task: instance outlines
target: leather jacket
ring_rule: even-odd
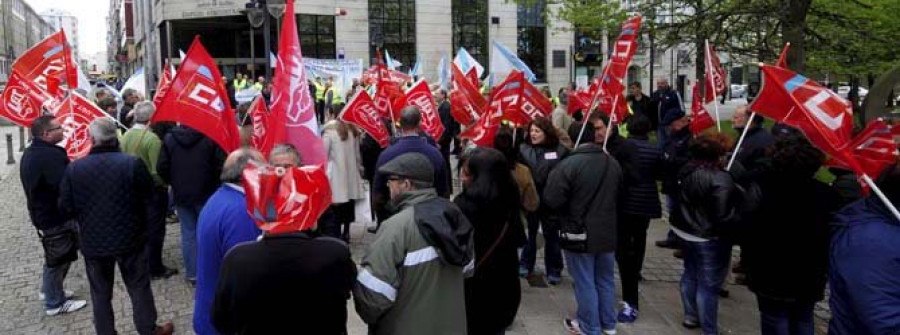
[[[739,209],[740,193],[730,174],[718,167],[695,162],[691,162],[682,168],[678,175],[678,204],[675,209],[676,213],[672,219],[673,226],[686,233],[706,239],[717,239],[726,237],[739,221]]]

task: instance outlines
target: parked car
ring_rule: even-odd
[[[747,89],[748,85],[736,84],[732,84],[730,87],[731,94],[731,98],[733,99],[740,98],[746,98],[747,96]]]
[[[851,89],[851,87],[846,85],[842,85],[837,87],[836,93],[840,96],[845,99],[848,99],[849,93]],[[867,96],[868,90],[862,86],[858,87],[858,92],[860,100],[862,100]]]

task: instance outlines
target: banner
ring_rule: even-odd
[[[378,143],[380,147],[385,148],[389,145],[390,135],[377,110],[372,99],[366,91],[362,90],[355,95],[343,109],[338,118],[344,121],[355,125],[362,129],[372,137]]]
[[[179,122],[197,130],[216,142],[224,151],[229,153],[238,148],[240,144],[240,138],[235,115],[230,106],[221,76],[215,62],[202,45],[197,35],[194,40],[177,74],[171,83],[168,93],[163,96],[158,108],[150,122],[165,121]]]
[[[67,154],[70,160],[78,159],[87,155],[90,151],[92,142],[89,133],[89,124],[98,118],[109,117],[104,112],[91,102],[85,98],[77,94],[71,94],[53,111],[56,118],[63,130],[64,138],[58,145],[66,149]]]
[[[287,0],[283,17],[278,50],[278,63],[274,75],[271,107],[272,117],[279,119],[286,119],[286,132],[288,142],[294,145],[300,152],[304,165],[318,165],[327,163],[327,158],[315,115],[313,98],[310,94],[305,67],[302,60],[302,55],[294,11],[294,0]]]
[[[302,61],[307,73],[307,78],[312,79],[319,77],[324,79],[333,78],[333,84],[336,88],[337,93],[342,97],[352,88],[354,79],[363,77],[363,67],[362,60],[342,60],[326,59],[304,58]]]
[[[417,106],[421,113],[421,121],[420,126],[422,130],[436,141],[440,139],[445,129],[443,124],[432,94],[426,81],[423,79],[418,81],[409,89],[405,93],[405,97],[403,106]]]
[[[45,92],[50,92],[49,82],[51,77],[55,82],[60,88],[54,96],[59,100],[64,99],[68,88],[74,89],[78,87],[77,62],[72,55],[64,30],[60,30],[46,38],[26,51],[13,62],[11,72],[18,74],[22,80],[31,82]]]

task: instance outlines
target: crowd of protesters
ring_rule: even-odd
[[[739,131],[751,127],[740,149],[733,138],[719,133],[692,134],[679,95],[662,79],[649,97],[637,82],[629,85],[628,102],[633,112],[620,127],[596,112],[566,113],[566,90],[551,99],[557,110],[520,127],[504,124],[495,136],[494,147],[476,147],[458,137],[462,127],[452,119],[446,91],[434,91],[446,135],[436,141],[421,132],[422,113],[415,106],[402,109],[391,144],[383,150],[368,134],[337,118],[351,92],[365,88],[356,83],[349,94],[339,94],[330,78],[309,80],[326,152],[331,205],[313,227],[289,233],[271,233],[260,228],[249,213],[242,171],[253,163],[291,169],[304,165],[304,159],[291,144],[277,144],[267,158],[249,147],[249,136],[243,136],[244,147],[227,155],[214,142],[191,127],[149,124],[155,107],[133,90],[124,91],[121,105],[102,88],[92,94],[98,106],[114,116],[90,123],[91,153],[72,163],[57,145],[63,138],[60,124],[48,115],[37,118],[31,128],[32,140],[22,159],[21,174],[30,217],[41,238],[76,234],[86,268],[96,333],[116,334],[111,299],[116,264],[132,301],[134,325],[139,334],[172,334],[172,323],[159,324],[150,280],[169,278],[181,272],[185,281],[195,286],[193,328],[197,334],[280,333],[299,327],[312,334],[347,334],[348,299],[372,334],[503,334],[516,317],[521,299],[521,277],[537,288],[564,283],[564,269],[573,283],[577,311],[562,322],[571,334],[616,334],[616,323],[640,322],[640,286],[650,220],[665,218],[670,230],[667,238],[656,245],[677,249],[684,262],[680,286],[684,327],[719,334],[718,301],[732,267],[757,297],[762,334],[814,334],[813,309],[829,283],[831,311],[830,334],[896,334],[900,325],[900,225],[881,200],[864,194],[852,174],[835,170],[838,179],[830,185],[815,178],[826,156],[795,130],[779,125],[773,135],[745,106],[735,110],[732,126]],[[73,259],[46,259],[41,292],[48,316],[74,312],[88,305],[62,286]],[[375,236],[356,265],[348,247],[358,208],[371,209]],[[180,221],[182,270],[164,265],[162,247],[171,207]],[[900,206],[900,165],[893,165],[876,181],[889,200]],[[228,83],[230,93],[255,85],[265,92],[265,77],[253,84],[241,75]],[[247,104],[240,105],[238,119],[247,128]],[[619,268],[621,303],[616,299],[615,266]],[[543,273],[535,266],[541,243],[544,255]],[[725,169],[729,156],[736,155],[735,166]],[[461,188],[453,189],[453,176],[457,174]]]

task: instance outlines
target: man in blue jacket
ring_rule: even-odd
[[[236,245],[240,243],[254,240],[262,233],[247,212],[245,193],[242,184],[242,171],[250,161],[265,162],[261,154],[253,149],[240,149],[233,152],[226,158],[221,176],[222,185],[209,199],[203,207],[198,219],[197,238],[197,278],[193,320],[195,333],[202,335],[217,333],[210,319],[210,310],[212,306],[223,260],[227,252]]]
[[[838,212],[832,225],[832,232],[828,279],[831,292],[830,303],[832,318],[829,325],[829,335],[852,334],[856,335],[883,334],[900,334],[900,242],[900,222],[875,194],[852,203]],[[887,168],[876,183],[894,206],[900,206],[900,163]]]

